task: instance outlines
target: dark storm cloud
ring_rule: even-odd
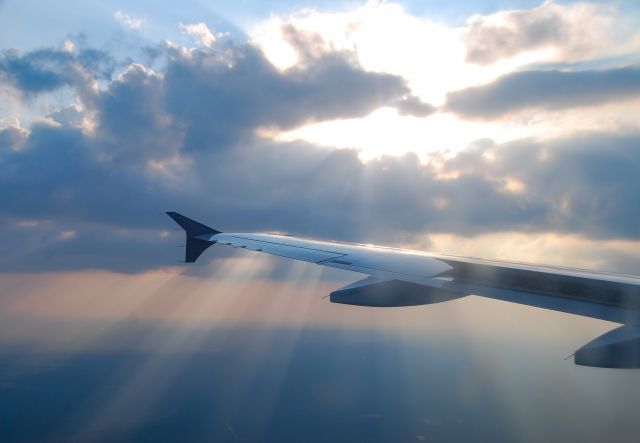
[[[566,72],[557,70],[547,71],[527,71],[508,74],[487,85],[468,88],[447,94],[445,109],[469,118],[486,119],[494,118],[525,109],[546,109],[553,110],[595,105],[615,101],[622,101],[640,96],[640,69],[637,65],[616,69]]]
[[[277,230],[302,235],[357,241],[393,242],[428,231],[468,235],[509,230],[570,232],[606,238],[640,238],[639,230],[632,222],[640,213],[633,190],[639,187],[636,171],[640,169],[640,136],[603,134],[542,143],[524,141],[503,146],[483,142],[452,159],[442,158],[440,164],[422,164],[415,155],[381,158],[363,164],[355,150],[330,150],[302,142],[278,143],[259,138],[253,133],[257,127],[290,128],[308,121],[363,115],[378,107],[404,101],[422,107],[408,96],[405,83],[397,77],[363,71],[344,53],[323,52],[306,58],[303,65],[279,72],[254,47],[244,46],[208,50],[169,49],[166,70],[158,73],[134,64],[101,90],[80,93],[86,115],[75,109],[64,109],[49,116],[58,124],[38,123],[23,133],[19,150],[11,143],[0,152],[0,220],[3,225],[2,242],[17,253],[4,254],[0,270],[38,270],[92,268],[135,271],[173,263],[181,235],[160,211],[178,210],[222,230]],[[522,192],[512,193],[505,184],[510,180],[522,182]],[[78,124],[83,115],[93,122],[90,132]],[[3,128],[6,140],[15,140],[16,128]]]
[[[22,54],[14,50],[4,51],[0,54],[0,80],[12,86],[23,94],[28,95],[51,91],[66,86],[74,86],[78,81],[79,70],[85,70],[89,71],[98,78],[108,78],[114,68],[114,61],[108,54],[102,51],[93,49],[83,49],[77,52],[73,52],[54,49],[41,49]]]

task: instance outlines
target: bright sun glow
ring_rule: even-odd
[[[375,72],[385,72],[400,76],[406,80],[411,92],[425,102],[440,107],[445,101],[448,92],[490,82],[501,76],[529,64],[553,60],[558,52],[552,48],[534,49],[487,65],[467,64],[463,36],[464,28],[453,28],[410,15],[400,5],[377,2],[369,2],[360,8],[343,12],[323,12],[307,9],[290,16],[275,16],[255,27],[251,33],[253,42],[263,50],[270,61],[281,70],[291,68],[298,60],[298,55],[283,33],[283,26],[290,25],[300,31],[321,36],[324,46],[315,50],[344,50],[353,51],[364,69]],[[465,120],[450,114],[439,112],[422,118],[400,115],[395,109],[381,108],[362,118],[331,121],[311,124],[285,132],[263,128],[257,132],[262,136],[281,141],[302,140],[326,146],[358,149],[362,160],[367,160],[385,155],[400,155],[414,151],[424,162],[432,152],[458,152],[481,138],[500,143],[524,137],[535,137],[562,133],[568,126],[553,124],[535,114],[501,121],[486,122]],[[557,116],[566,121],[567,116]]]
[[[298,59],[295,49],[287,41],[282,29],[284,25],[291,25],[297,30],[322,36],[327,49],[354,51],[364,69],[376,72],[385,72],[401,76],[407,80],[412,92],[431,104],[439,105],[444,102],[446,92],[488,82],[503,74],[526,64],[549,59],[553,56],[553,50],[547,49],[527,52],[488,66],[473,65],[465,62],[466,52],[460,29],[452,28],[410,15],[399,5],[386,3],[370,2],[364,6],[348,12],[320,12],[313,10],[305,10],[289,17],[276,16],[258,25],[251,33],[253,42],[262,48],[269,60],[280,69],[292,67]]]
[[[483,123],[462,120],[451,114],[435,114],[426,118],[400,116],[395,109],[382,108],[363,118],[330,121],[304,126],[295,130],[279,133],[260,133],[264,135],[269,135],[280,141],[305,140],[321,145],[343,148],[356,148],[360,153],[361,159],[365,161],[385,155],[400,155],[410,152],[416,153],[422,161],[426,161],[430,153],[446,151],[454,153],[463,149],[476,140],[490,138],[498,142],[503,142],[519,138],[531,132],[527,128],[516,124]]]

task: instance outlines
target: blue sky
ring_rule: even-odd
[[[305,2],[277,1],[267,3],[258,1],[239,1],[230,3],[225,1],[192,1],[178,5],[167,3],[158,8],[158,2],[140,1],[134,3],[122,1],[105,2],[95,1],[70,1],[60,5],[45,2],[31,1],[8,1],[2,1],[2,40],[9,46],[27,49],[60,39],[70,33],[85,32],[100,44],[112,38],[118,26],[109,19],[116,10],[123,10],[134,16],[141,17],[157,26],[155,38],[166,38],[173,24],[180,22],[203,21],[212,25],[225,23],[229,27],[242,29],[246,26],[275,14],[285,14],[309,7],[321,10],[346,10],[360,5],[360,2],[328,1]],[[538,2],[528,1],[503,1],[481,2],[453,1],[444,5],[439,2],[398,2],[414,13],[422,15],[435,15],[437,19],[444,20],[457,24],[473,14],[494,12],[504,7],[515,8],[536,6]],[[42,13],[36,14],[32,13],[36,9]]]
[[[241,33],[248,27],[274,14],[287,14],[305,8],[312,8],[320,10],[349,10],[362,2],[332,1],[297,2],[280,0],[266,3],[258,1],[191,1],[179,4],[166,3],[159,7],[157,2],[147,1],[128,2],[122,1],[101,2],[97,1],[70,1],[60,4],[34,0],[22,1],[4,0],[0,5],[2,27],[0,37],[6,47],[18,48],[26,50],[47,45],[60,40],[70,34],[84,33],[93,45],[113,44],[122,37],[117,23],[110,19],[117,10],[127,11],[130,15],[144,19],[151,29],[145,29],[144,36],[152,41],[176,36],[175,24],[179,22],[204,22],[217,29]],[[537,6],[541,2],[529,0],[496,0],[479,2],[469,1],[453,1],[444,3],[433,1],[414,1],[394,2],[404,6],[410,13],[453,25],[460,25],[469,17],[476,14],[488,14],[504,9],[525,9]],[[638,8],[634,0],[620,0],[614,3],[625,10]]]
[[[600,422],[595,408],[583,408],[583,441],[600,441],[611,425],[635,433],[631,399],[616,404],[616,396],[636,394],[628,376],[604,376],[561,360],[576,348],[613,327],[609,323],[471,297],[440,306],[378,311],[333,305],[321,297],[358,276],[211,247],[193,267],[180,266],[182,235],[162,212],[175,209],[224,231],[277,231],[318,238],[382,244],[448,253],[640,274],[639,180],[640,160],[640,15],[637,2],[334,2],[194,2],[186,3],[69,1],[64,2],[0,1],[0,329],[1,373],[12,396],[0,396],[0,410],[11,406],[23,388],[35,389],[11,420],[14,441],[28,439],[22,420],[70,374],[91,372],[101,381],[95,386],[83,381],[75,392],[93,412],[73,411],[75,399],[63,402],[76,420],[88,423],[84,436],[117,429],[124,419],[119,407],[140,394],[168,387],[160,409],[148,405],[137,421],[126,422],[127,436],[152,435],[158,422],[175,431],[192,422],[203,440],[209,435],[274,438],[296,408],[282,398],[299,401],[269,387],[282,386],[288,370],[298,377],[324,361],[328,341],[343,339],[377,363],[399,358],[390,342],[404,345],[394,377],[409,373],[421,390],[431,385],[420,373],[427,361],[446,356],[430,375],[454,386],[460,397],[438,410],[448,393],[438,391],[434,399],[382,390],[364,394],[389,366],[351,362],[348,349],[336,351],[335,358],[348,366],[358,402],[339,396],[341,371],[333,366],[319,384],[294,383],[319,403],[315,413],[302,417],[298,437],[320,425],[312,418],[333,406],[351,417],[332,441],[379,430],[390,439],[398,429],[398,417],[385,407],[362,409],[365,404],[412,404],[412,436],[428,437],[420,427],[440,423],[448,432],[428,434],[453,441],[480,428],[483,435],[497,437],[472,414],[489,397],[488,424],[510,411],[514,432],[530,430],[528,441],[566,441],[545,405],[558,400],[548,384],[566,393],[567,403],[587,405],[602,403],[613,413]],[[209,339],[221,335],[239,338],[232,366],[251,360],[257,366],[227,387],[214,379],[209,390],[247,399],[246,383],[254,383],[257,402],[243,401],[226,410],[223,403],[202,401],[194,422],[167,407],[180,396],[179,371],[202,374],[189,361],[212,362],[210,353],[236,348]],[[228,420],[208,429],[205,408],[223,409]],[[272,331],[286,335],[287,353],[261,339]],[[68,438],[74,422],[51,420],[48,429]],[[182,355],[164,371],[158,368],[158,355]],[[272,354],[280,356],[262,377],[259,370]],[[488,392],[473,390],[468,378],[491,387]],[[300,352],[302,337],[311,337],[311,352]]]

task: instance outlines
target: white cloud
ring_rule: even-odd
[[[76,49],[76,45],[73,41],[69,39],[66,39],[62,42],[61,46],[61,50],[65,52],[72,53],[74,53]]]
[[[200,22],[193,24],[185,24],[181,23],[178,25],[181,31],[186,34],[190,36],[198,43],[203,46],[212,47],[216,42],[218,37],[219,37],[223,34],[214,34],[208,27],[204,22]]]
[[[128,28],[133,29],[140,29],[142,25],[142,20],[134,18],[124,13],[120,9],[114,13],[114,18],[122,25]]]
[[[615,11],[608,6],[585,3],[562,5],[547,1],[540,6],[529,10],[518,10],[502,11],[488,15],[470,17],[463,35],[467,48],[467,61],[479,64],[490,64],[504,58],[509,58],[524,52],[542,49],[551,49],[550,58],[555,60],[570,61],[583,60],[613,48],[619,43],[614,37]]]

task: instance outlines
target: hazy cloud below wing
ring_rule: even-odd
[[[449,93],[444,109],[469,118],[480,119],[498,118],[511,113],[529,109],[563,109],[596,105],[609,102],[626,100],[640,96],[640,69],[637,65],[621,68],[596,71],[525,71],[508,74],[489,84],[465,89]]]

